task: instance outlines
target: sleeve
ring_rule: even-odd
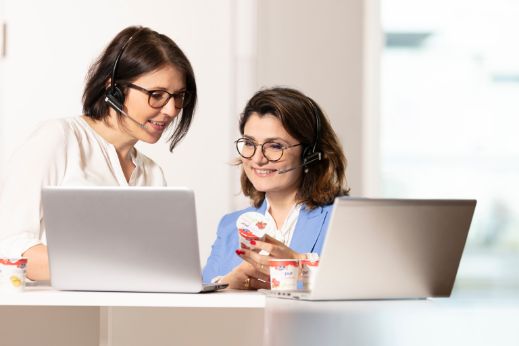
[[[230,265],[233,265],[228,261],[229,253],[234,251],[236,244],[232,243],[232,232],[235,232],[235,223],[236,217],[233,217],[233,213],[223,217],[219,222],[216,239],[212,246],[211,253],[203,270],[203,282],[212,282],[217,276],[221,276],[227,274]]]
[[[59,121],[50,121],[38,128],[30,137],[13,155],[5,168],[4,177],[0,186],[0,257],[20,257],[28,248],[41,243],[43,230],[41,196],[41,187],[49,185],[58,185],[63,179],[66,167],[67,137],[64,123]]]

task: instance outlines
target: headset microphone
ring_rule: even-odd
[[[302,164],[291,168],[283,169],[278,170],[278,174],[283,174],[301,167],[307,166],[309,164],[313,162],[321,160],[321,154],[320,152],[316,152],[316,153],[308,155],[305,159],[305,160]],[[305,172],[307,172],[306,169]]]
[[[108,94],[105,99],[106,104],[107,103],[111,106],[116,110],[120,112],[124,115],[142,128],[144,129],[146,128],[146,124],[145,123],[143,124],[139,122],[132,117],[121,108],[117,103],[113,102],[109,96]]]

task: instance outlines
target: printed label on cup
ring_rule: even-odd
[[[27,259],[23,258],[11,259],[0,258],[0,290],[8,292],[22,292],[25,287],[25,268],[27,263]]]
[[[280,291],[289,290],[296,290],[299,274],[299,260],[295,259],[271,259],[269,262],[270,272],[270,276],[271,290],[276,290]]]
[[[269,225],[264,215],[256,212],[248,212],[239,216],[236,223],[237,228],[239,237],[240,247],[246,249],[250,249],[250,240],[257,240],[263,237],[265,233],[269,230]]]
[[[316,260],[304,259],[306,260],[301,260],[301,274],[303,285],[303,289],[306,290],[312,290],[314,285],[316,273],[318,269],[319,261],[320,260]]]

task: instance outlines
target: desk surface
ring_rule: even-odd
[[[264,308],[266,299],[263,294],[255,292],[227,290],[211,293],[195,294],[151,293],[109,292],[91,292],[57,291],[47,286],[38,286],[34,287],[27,287],[23,293],[0,293],[0,306],[60,306],[135,307],[181,307],[220,308]]]
[[[519,305],[519,297],[515,296],[514,299],[482,299],[478,297],[462,298],[445,298],[426,300],[387,300],[348,301],[312,302],[308,302],[271,298],[267,298],[261,293],[253,291],[226,290],[210,293],[195,294],[173,293],[149,293],[113,292],[59,291],[48,286],[33,286],[26,288],[25,292],[19,293],[8,293],[0,292],[0,306],[71,306],[124,307],[170,307],[231,308],[264,308],[271,305],[288,309],[310,309],[316,312],[322,309],[327,310],[331,305],[335,308],[339,306],[350,309],[376,309],[380,311],[387,309],[391,311],[396,308],[412,307],[413,309],[455,307],[464,309],[476,306],[480,308],[484,306],[507,306],[517,309]]]
[[[0,306],[114,307],[207,308],[236,309],[250,313],[246,308],[265,309],[264,339],[265,345],[274,346],[297,345],[301,346],[323,344],[331,346],[349,344],[369,346],[412,346],[461,345],[484,346],[490,345],[519,346],[519,333],[516,327],[519,310],[519,299],[491,299],[469,298],[418,300],[307,302],[268,298],[258,292],[227,291],[205,294],[130,293],[120,292],[81,292],[57,291],[47,286],[27,288],[25,292],[16,294],[0,294]],[[116,321],[120,318],[125,321],[132,319],[126,315],[133,312],[125,310],[115,310],[106,315]],[[156,318],[160,321],[166,315],[169,324],[172,318],[163,310]],[[136,318],[137,323],[141,323],[141,318]],[[165,338],[171,336],[168,332]]]
[[[423,300],[383,300],[312,302],[296,302],[280,299],[276,300],[268,298],[266,302],[264,345],[273,346],[297,345],[302,346],[324,345],[331,346],[354,345],[371,346],[457,346],[461,345],[480,346],[496,345],[503,346],[519,346],[519,332],[517,326],[519,311],[519,299],[442,298]]]

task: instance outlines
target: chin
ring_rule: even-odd
[[[264,193],[270,192],[273,188],[272,186],[265,184],[259,184],[251,181],[255,189],[260,192],[266,192]]]
[[[143,142],[150,144],[154,144],[158,142],[161,137],[156,138],[152,138],[148,137],[147,138],[139,139]]]

